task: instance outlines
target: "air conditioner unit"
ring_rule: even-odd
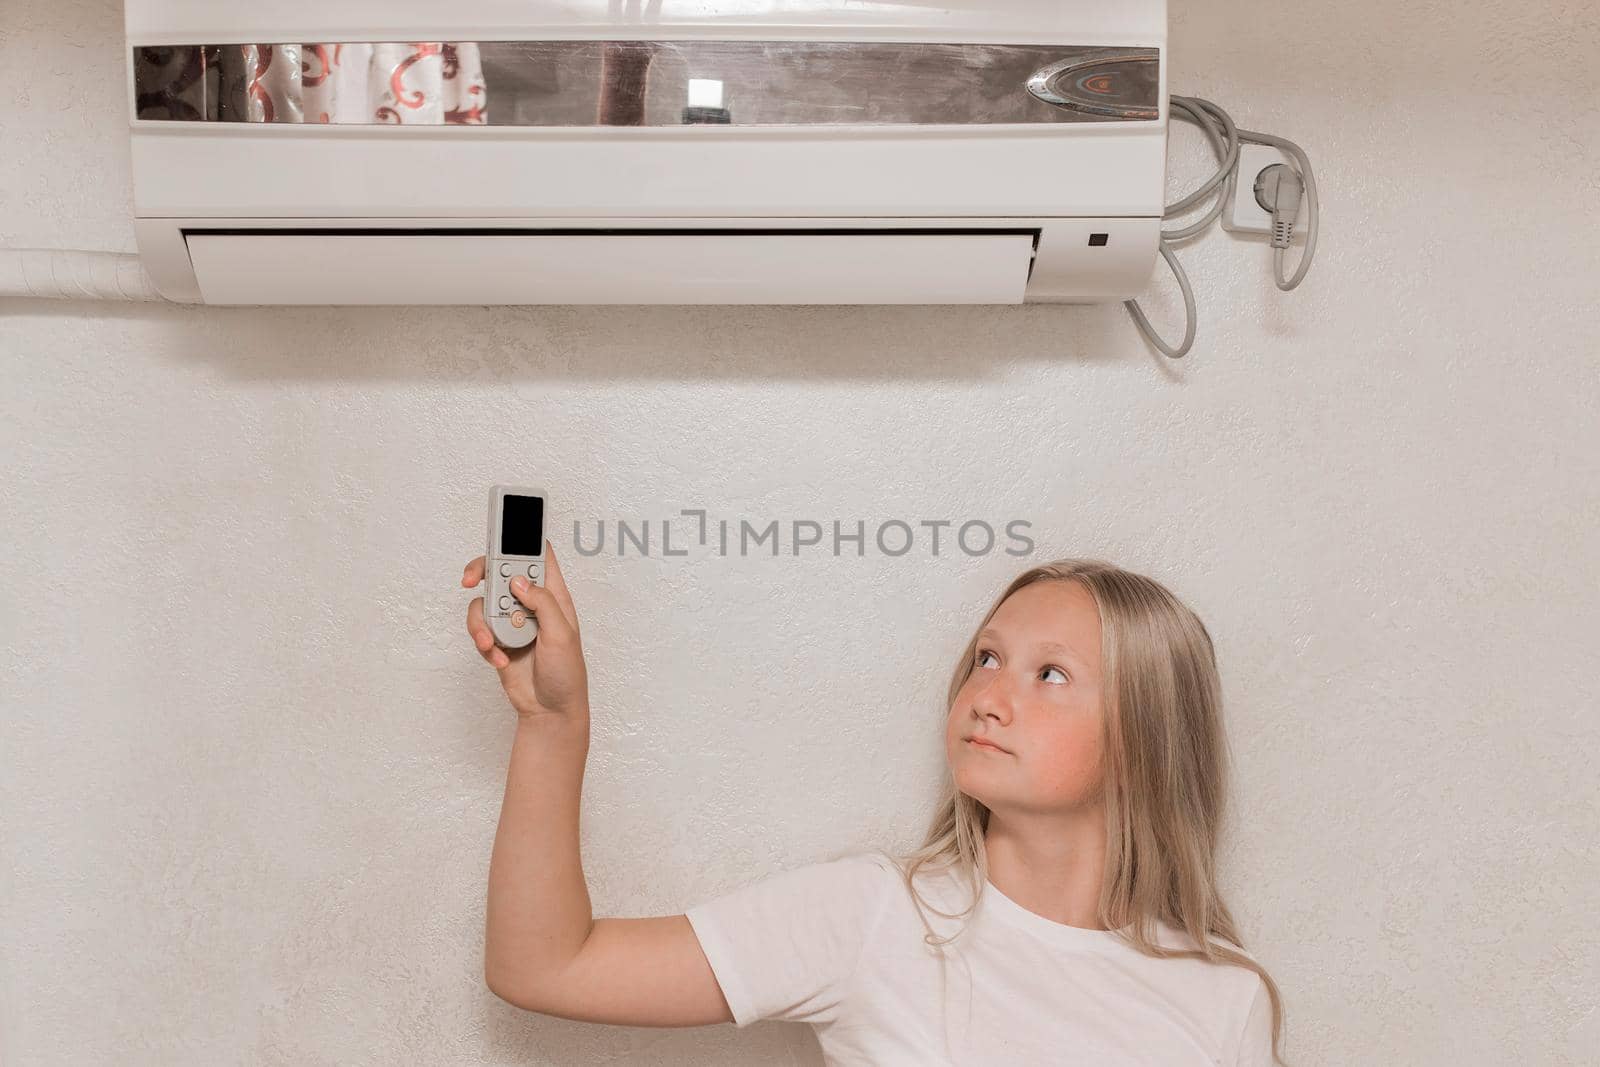
[[[207,304],[990,303],[1119,301],[1137,295],[1152,277],[1163,218],[1168,110],[1165,0],[552,0],[481,0],[466,6],[407,0],[282,1],[126,0],[136,237],[145,267],[166,298]]]

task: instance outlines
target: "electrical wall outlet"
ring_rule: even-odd
[[[1253,188],[1260,173],[1277,162],[1294,167],[1294,159],[1273,146],[1241,142],[1238,166],[1229,180],[1221,220],[1224,229],[1233,232],[1270,236],[1272,224],[1271,212],[1258,204]],[[1309,224],[1309,202],[1303,192],[1290,243],[1304,242]]]

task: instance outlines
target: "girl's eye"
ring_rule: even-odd
[[[1061,676],[1061,682],[1065,684],[1069,679],[1063,669],[1052,665],[1042,669],[1041,674],[1047,676],[1051,671]],[[975,658],[977,667],[981,667],[985,666],[984,661],[985,657],[993,657],[994,653],[986,649],[978,651]]]

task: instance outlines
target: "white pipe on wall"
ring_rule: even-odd
[[[131,253],[37,249],[0,249],[0,297],[11,296],[75,299],[164,300],[141,265],[139,255]]]

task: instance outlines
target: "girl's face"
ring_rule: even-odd
[[[977,641],[972,673],[959,692],[947,718],[946,751],[958,788],[993,810],[1049,814],[1068,812],[1098,803],[1102,781],[1101,752],[1100,620],[1092,595],[1074,581],[1043,580],[1020,588],[1001,603]],[[982,747],[967,738],[980,735],[1000,748]]]

